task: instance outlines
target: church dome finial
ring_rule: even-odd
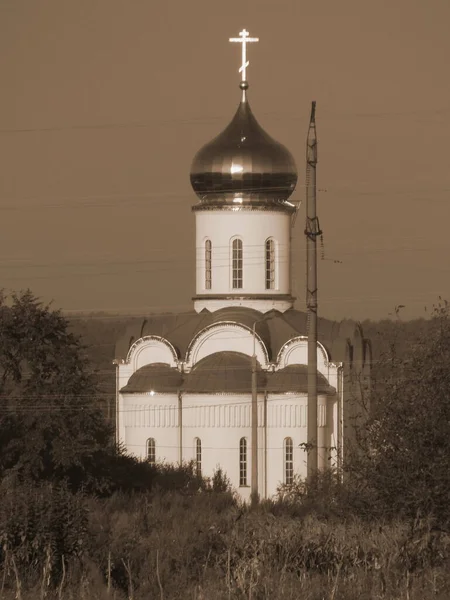
[[[201,148],[194,158],[191,169],[191,185],[202,203],[194,208],[221,207],[247,205],[257,208],[275,208],[291,212],[295,209],[287,200],[294,190],[297,180],[297,174],[294,159],[289,151],[265,132],[252,113],[247,98],[248,83],[246,77],[246,71],[249,64],[246,54],[246,43],[257,42],[259,38],[250,38],[248,32],[244,29],[238,38],[230,38],[230,42],[240,42],[242,46],[241,82],[242,98],[235,116],[225,130],[210,142]]]
[[[229,38],[229,42],[234,42],[241,43],[242,55],[242,62],[239,71],[241,74],[241,78],[240,87],[243,92],[242,97],[242,101],[246,101],[246,91],[249,87],[246,75],[249,62],[247,59],[247,43],[252,43],[259,42],[259,38],[253,38],[249,37],[249,32],[244,28],[239,34],[239,38]]]

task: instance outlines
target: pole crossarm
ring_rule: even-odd
[[[321,229],[320,228],[319,220],[317,216],[313,217],[308,217],[307,215],[305,231],[304,232],[307,237],[311,237],[313,238],[319,236],[323,233]]]

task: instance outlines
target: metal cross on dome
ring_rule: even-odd
[[[242,81],[246,81],[246,69],[249,64],[246,57],[246,44],[253,42],[258,42],[260,38],[253,38],[249,37],[249,32],[244,29],[239,34],[240,38],[229,38],[229,42],[237,42],[242,44],[242,64],[239,70],[240,73],[242,73]]]

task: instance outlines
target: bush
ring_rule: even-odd
[[[348,482],[354,500],[362,507],[366,506],[373,514],[412,518],[432,516],[442,527],[450,523],[450,323],[448,304],[444,304],[435,310],[428,337],[418,341],[403,358],[392,357],[395,362],[395,375],[389,377],[382,386],[378,386],[376,408],[367,424],[359,433],[359,450],[347,464]]]

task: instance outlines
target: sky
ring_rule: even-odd
[[[450,300],[449,258],[450,254],[450,79],[448,75],[450,4],[447,0],[234,0],[214,0],[1,0],[0,15],[0,287],[10,290],[29,288],[43,300],[69,312],[104,311],[128,313],[191,309],[194,292],[194,216],[190,209],[196,200],[188,179],[194,153],[228,124],[238,105],[240,49],[227,41],[245,28],[261,42],[249,46],[249,100],[256,118],[268,133],[287,146],[295,157],[300,178],[293,200],[304,200],[305,144],[312,99],[317,102],[319,215],[324,247],[319,252],[319,314],[328,318],[383,319],[403,304],[402,319],[426,316],[440,297]],[[295,307],[305,309],[305,202],[297,216],[293,238]]]

